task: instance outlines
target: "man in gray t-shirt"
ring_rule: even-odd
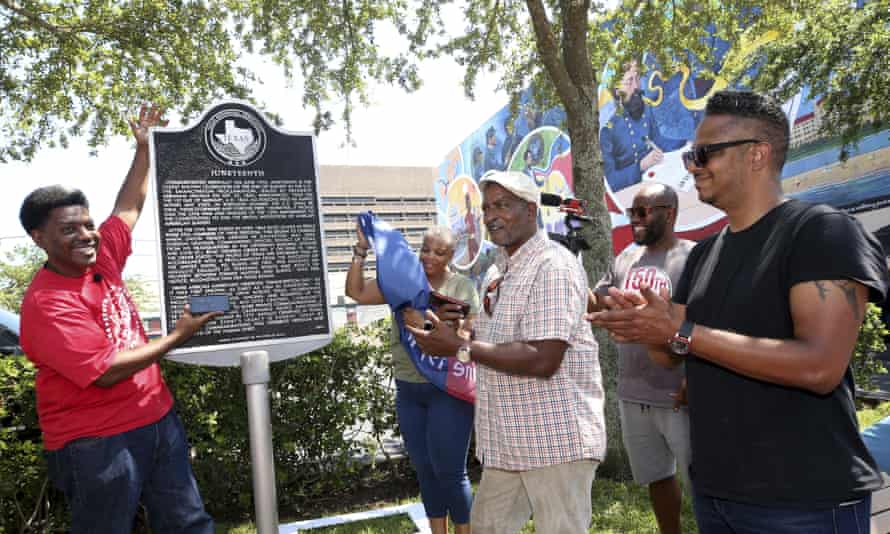
[[[645,345],[618,343],[619,359],[618,391],[623,440],[628,453],[634,478],[637,483],[647,486],[661,534],[680,533],[681,492],[676,473],[686,480],[690,458],[688,414],[685,407],[674,406],[674,397],[684,384],[684,371],[682,367],[667,369],[650,360]],[[631,223],[635,242],[616,257],[611,268],[590,293],[588,311],[597,311],[604,308],[610,286],[622,290],[634,290],[644,284],[659,292],[666,292],[669,297],[681,275],[693,242],[679,239],[674,234],[678,205],[677,194],[668,186],[656,182],[642,186],[634,198],[632,207],[627,210]]]

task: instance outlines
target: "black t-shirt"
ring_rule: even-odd
[[[691,426],[693,486],[699,493],[758,505],[814,508],[833,505],[861,497],[881,485],[881,477],[860,436],[855,412],[853,376],[848,368],[840,385],[827,396],[753,379],[691,355],[687,360],[688,394]],[[881,245],[854,218],[830,208],[792,200],[779,205],[746,230],[725,233],[716,266],[704,293],[687,303],[698,264],[703,263],[716,239],[715,235],[699,243],[691,253],[674,296],[675,302],[688,304],[687,317],[698,324],[754,337],[785,339],[794,337],[789,297],[792,286],[806,281],[850,279],[869,287],[869,300],[882,302],[887,286],[887,271]]]

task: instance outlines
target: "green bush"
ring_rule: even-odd
[[[886,350],[885,339],[889,332],[881,317],[881,309],[872,303],[868,303],[866,309],[864,320],[860,328],[851,363],[851,367],[856,385],[864,390],[877,389],[873,378],[879,374],[883,374],[887,372],[882,362],[875,357]]]
[[[394,398],[388,347],[388,323],[371,327],[340,329],[329,346],[291,360],[272,364],[270,390],[279,508],[288,515],[296,515],[309,503],[348,492],[368,468],[355,459],[362,455],[373,458],[381,437],[395,432]],[[209,513],[219,518],[245,518],[253,515],[252,488],[246,401],[240,368],[197,367],[164,361],[161,366],[192,444],[192,463]],[[0,431],[0,533],[64,531],[66,516],[63,496],[48,484],[37,422],[34,387],[35,368],[23,357],[0,357],[0,419],[4,428],[25,429],[25,434],[10,430]]]
[[[62,497],[47,481],[45,461],[42,452],[42,442],[38,428],[34,382],[36,370],[24,356],[0,356],[0,533],[15,532],[45,532],[63,529],[66,523],[65,510]]]
[[[344,492],[354,484],[362,464],[355,459],[363,454],[373,455],[381,437],[396,430],[386,324],[360,329],[351,327],[338,330],[329,346],[294,359],[272,364],[270,388],[276,477],[280,510],[296,514],[314,499]],[[247,517],[253,514],[252,490],[246,398],[240,368],[199,367],[163,362],[164,375],[177,401],[177,407],[187,429],[193,450],[193,465],[206,506],[214,517]]]

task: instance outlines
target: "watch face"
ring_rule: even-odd
[[[689,344],[687,340],[683,339],[675,339],[677,338],[671,340],[670,347],[673,352],[678,355],[684,355],[688,354],[689,350]]]

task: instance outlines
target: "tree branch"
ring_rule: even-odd
[[[596,92],[596,81],[587,46],[587,37],[589,29],[588,16],[590,5],[590,0],[561,0],[561,6],[563,13],[563,20],[562,35],[563,39],[562,52],[565,66],[577,90],[582,98],[590,100],[590,93]]]
[[[32,26],[37,26],[50,32],[58,36],[68,36],[68,31],[52,24],[46,21],[36,14],[29,11],[16,3],[12,0],[0,0],[0,6],[4,6],[14,14],[19,16],[30,22]]]
[[[564,105],[568,106],[577,101],[578,95],[576,88],[573,84],[565,65],[560,61],[559,48],[552,30],[552,26],[547,16],[546,10],[541,0],[526,0],[526,2],[536,36],[537,49],[543,63]],[[586,20],[586,13],[583,19]]]

